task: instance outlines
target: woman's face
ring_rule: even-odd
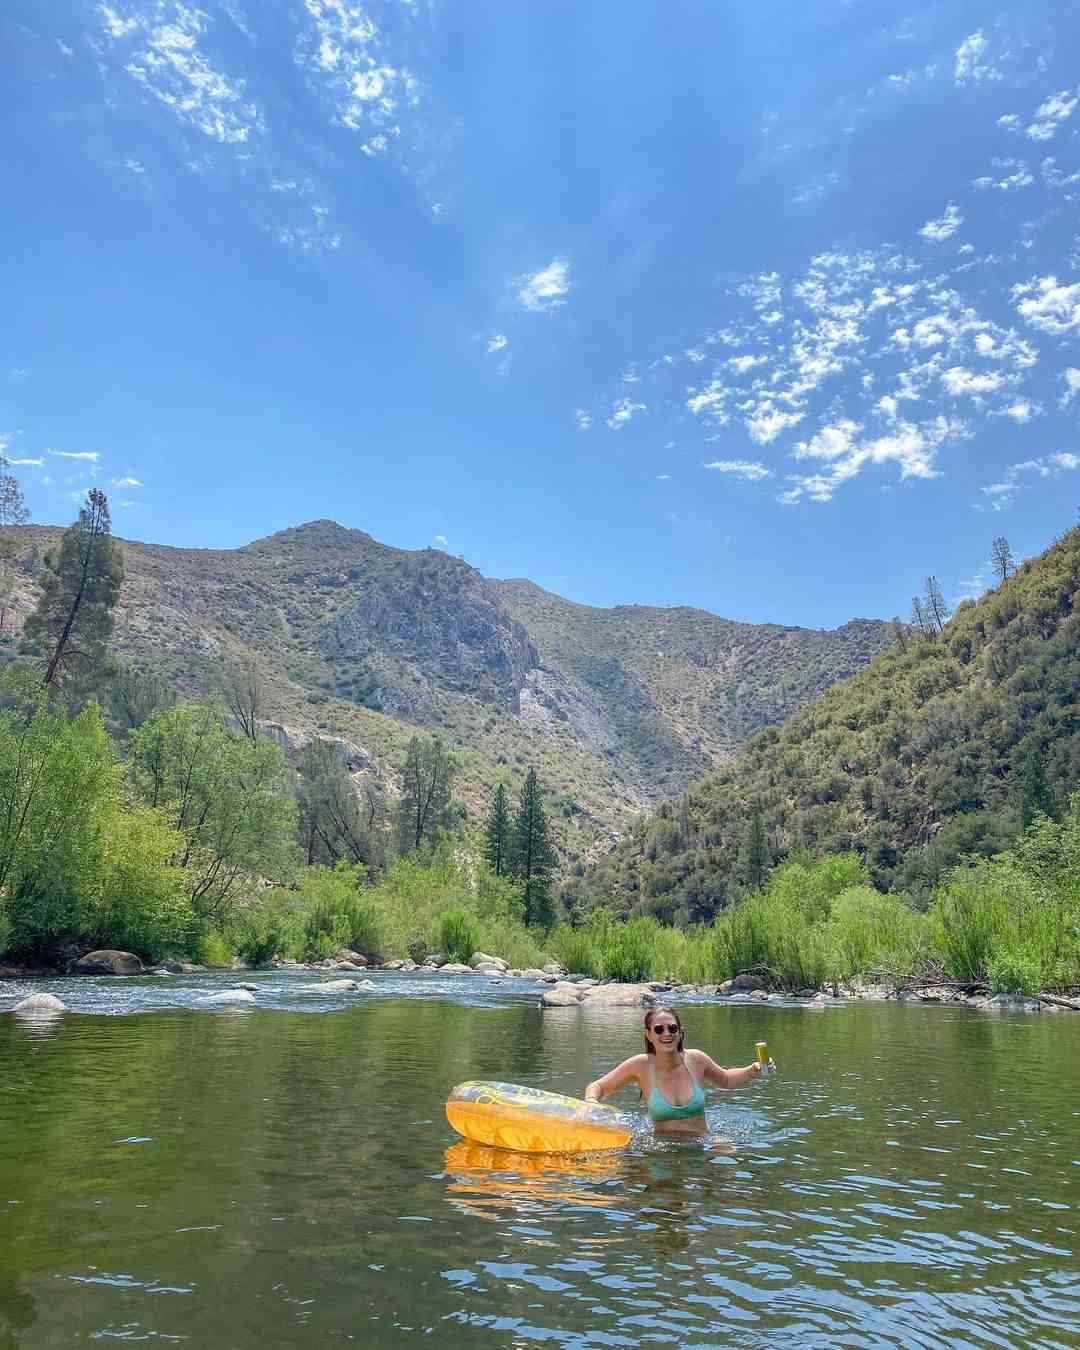
[[[658,1010],[651,1020],[646,1034],[655,1049],[669,1051],[677,1048],[681,1032],[679,1021],[675,1014],[667,1010]]]

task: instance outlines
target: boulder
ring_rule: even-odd
[[[567,981],[574,983],[579,989],[590,989],[598,986],[601,982],[594,978],[582,976],[568,976]]]
[[[1041,1004],[1037,998],[1030,998],[1022,994],[1006,993],[998,993],[980,1001],[978,1006],[981,1011],[992,1012],[1039,1012]]]
[[[366,967],[368,963],[367,958],[361,954],[347,948],[341,948],[335,954],[335,959],[339,962],[349,962],[355,966]]]
[[[445,964],[439,968],[439,973],[444,974],[473,974],[472,967],[461,963],[450,962]]]
[[[203,1005],[255,1004],[255,996],[248,990],[236,988],[222,991],[207,995],[202,1001]]]
[[[473,967],[474,973],[490,976],[503,976],[506,972],[506,968],[492,963],[482,962]]]
[[[385,970],[399,970],[406,964],[400,959],[395,958],[383,963],[381,968]]]
[[[425,956],[423,963],[424,967],[431,967],[438,968],[447,962],[447,956],[443,953],[430,953]]]
[[[579,1007],[581,1002],[580,996],[571,987],[565,987],[561,988],[557,987],[545,991],[541,998],[541,1006],[546,1008],[555,1007]]]
[[[559,963],[554,961],[550,961],[544,964],[543,970],[546,975],[562,976],[566,974],[566,968]]]
[[[489,955],[479,951],[473,953],[470,959],[470,965],[475,969],[482,965],[494,966],[498,968],[500,972],[505,972],[509,967],[509,963],[501,958]]]
[[[636,1006],[640,1007],[656,1001],[657,997],[647,984],[603,984],[596,987],[583,991],[583,1006],[587,1007]],[[579,991],[581,986],[568,986]]]
[[[198,975],[207,973],[207,967],[203,965],[194,963],[182,962],[178,964],[180,968],[176,973],[187,975]]]
[[[750,992],[768,988],[768,982],[764,977],[751,973],[742,973],[722,983],[719,988],[723,994]]]
[[[235,984],[234,988],[240,990],[246,991],[254,994],[258,992],[258,986],[250,983],[241,983],[243,982]]]
[[[361,986],[357,981],[350,979],[343,979],[339,980],[331,980],[302,986],[295,992],[305,995],[321,995],[326,993],[355,992],[359,990]]]
[[[103,949],[90,952],[79,958],[72,967],[72,973],[90,975],[136,975],[145,973],[145,968],[140,958],[131,953],[108,949]]]
[[[11,1012],[22,1014],[46,1014],[66,1011],[66,1005],[56,996],[46,993],[33,993],[23,998],[12,1007]]]
[[[547,978],[542,970],[535,968],[526,968],[516,973],[522,978],[544,981]]]

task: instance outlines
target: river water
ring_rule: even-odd
[[[757,1039],[767,1039],[782,1073],[733,1093],[710,1092],[711,1146],[655,1143],[643,1129],[624,1153],[573,1160],[498,1153],[456,1140],[442,1113],[448,1088],[466,1078],[496,1078],[579,1094],[589,1078],[641,1047],[636,1009],[539,1011],[536,987],[512,982],[375,974],[375,992],[311,998],[297,992],[311,975],[257,974],[258,1006],[232,1009],[199,1006],[225,977],[37,982],[77,1010],[45,1024],[0,1015],[0,1347],[67,1347],[100,1339],[175,1341],[234,1350],[345,1345],[538,1346],[1079,1346],[1080,1020],[1071,1015],[996,1016],[959,1009],[859,1004],[814,1009],[747,1005],[683,1006],[689,1041],[724,1063],[747,1063]],[[0,1010],[32,986],[0,988]]]

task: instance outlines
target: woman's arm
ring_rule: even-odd
[[[733,1068],[724,1068],[715,1063],[712,1058],[702,1051],[694,1050],[686,1052],[691,1056],[701,1078],[716,1086],[728,1089],[741,1087],[759,1076],[762,1071],[762,1065],[756,1061],[745,1067]],[[775,1063],[770,1059],[769,1063],[770,1071],[775,1072]]]
[[[607,1096],[632,1082],[639,1082],[646,1058],[645,1054],[639,1054],[624,1061],[605,1075],[589,1083],[585,1090],[585,1100],[598,1102]]]

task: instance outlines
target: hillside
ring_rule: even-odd
[[[668,921],[704,921],[745,892],[754,878],[755,815],[759,812],[769,858],[775,862],[801,848],[819,851],[859,850],[879,885],[924,894],[943,870],[965,855],[992,852],[1008,843],[1037,804],[1060,805],[1080,783],[1080,670],[1080,529],[1073,530],[979,601],[963,603],[938,639],[910,639],[834,686],[783,723],[754,735],[741,755],[636,826],[615,851],[566,888],[566,899],[585,909],[604,903],[628,913],[650,913]]]
[[[550,794],[570,858],[610,844],[611,835],[641,809],[671,797],[717,766],[754,731],[781,719],[883,649],[886,627],[878,621],[855,621],[834,632],[732,623],[700,610],[629,607],[606,610],[573,604],[525,581],[490,581],[462,560],[436,550],[405,551],[329,521],[316,521],[232,550],[179,549],[125,540],[126,577],[116,616],[115,647],[122,661],[159,674],[186,694],[200,691],[209,668],[223,658],[250,658],[259,669],[269,717],[292,728],[341,736],[363,747],[393,790],[395,765],[416,727],[441,734],[459,751],[462,795],[474,811],[499,775],[514,783],[534,763]],[[20,543],[21,582],[13,613],[14,629],[35,601],[40,554],[60,537],[51,526],[11,530]]]

